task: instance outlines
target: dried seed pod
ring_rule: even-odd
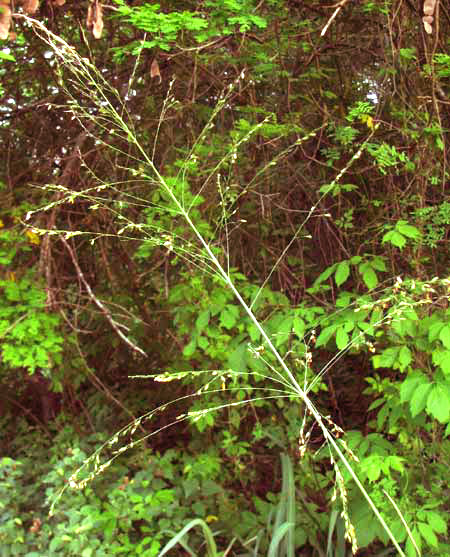
[[[103,27],[103,20],[102,5],[97,1],[99,0],[94,0],[94,2],[90,3],[88,9],[86,24],[88,29],[92,30],[93,36],[97,39],[101,38]]]
[[[425,16],[422,18],[424,29],[427,34],[431,34],[433,30],[432,27],[433,20],[433,16],[436,6],[437,0],[424,0],[423,11]]]
[[[94,7],[92,3],[90,3],[88,7],[88,9],[86,21],[86,25],[89,30],[92,28],[94,20]]]
[[[428,34],[432,34],[433,29],[432,28],[433,17],[431,16],[424,16],[422,19],[424,27],[425,32]]]
[[[152,61],[150,69],[150,76],[152,79],[158,76],[160,84],[162,80],[159,66],[157,59],[156,58]]]
[[[103,21],[102,6],[99,2],[96,5],[94,17],[93,30],[93,35],[96,39],[100,39],[102,34],[103,26]]]
[[[59,7],[63,6],[65,4],[66,0],[53,0],[53,4]]]
[[[436,4],[436,0],[424,0],[423,11],[426,16],[432,16],[434,13],[435,8]]]
[[[0,2],[0,39],[4,40],[8,39],[11,22],[11,9],[9,5],[9,0],[7,3],[3,1],[4,2]]]

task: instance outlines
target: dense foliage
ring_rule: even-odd
[[[450,374],[449,241],[450,11],[440,0],[344,0],[334,5],[317,0],[212,0],[152,3],[143,1],[0,0],[0,153],[0,308],[1,362],[0,554],[5,556],[216,555],[324,556],[368,555],[449,556]]]

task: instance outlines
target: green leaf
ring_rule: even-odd
[[[216,287],[211,294],[210,299],[211,306],[212,310],[212,314],[215,315],[221,311],[225,307],[228,302],[227,296],[223,290]]]
[[[439,338],[444,345],[447,349],[450,349],[450,325],[446,325],[440,329]]]
[[[400,248],[401,250],[406,244],[406,240],[404,236],[398,232],[394,230],[391,230],[384,235],[382,239],[382,243],[389,242],[393,245]]]
[[[441,423],[447,423],[450,419],[450,386],[443,383],[439,383],[434,385],[428,396],[426,407],[427,413],[431,415]]]
[[[368,410],[369,411],[373,410],[379,407],[384,404],[385,404],[386,400],[383,398],[379,398],[375,400],[369,405]]]
[[[5,295],[6,293],[6,298],[10,301],[17,301],[17,302],[21,300],[21,294],[19,286],[15,281],[6,281],[4,285]]]
[[[198,341],[198,345],[201,349],[206,350],[210,344],[211,340],[203,336],[199,336],[197,340]]]
[[[189,357],[193,355],[197,346],[197,340],[196,338],[192,338],[190,342],[184,347],[183,351],[183,355],[187,357]]]
[[[404,526],[402,521],[399,519],[391,520],[391,521],[389,525],[394,536],[397,540],[399,542],[403,542],[405,539],[407,534]]]
[[[412,360],[412,356],[411,351],[407,346],[402,346],[399,352],[398,357],[399,366],[402,372],[403,371],[404,371],[406,367],[410,364]]]
[[[318,337],[315,345],[317,348],[323,345],[326,345],[329,340],[335,332],[338,326],[338,325],[334,324],[332,325],[327,327],[322,330]]]
[[[49,545],[49,550],[52,552],[56,551],[60,547],[63,545],[66,540],[63,539],[63,537],[68,537],[68,541],[72,541],[70,537],[66,536],[60,537],[59,536],[52,539]]]
[[[234,327],[236,323],[239,314],[239,310],[237,306],[231,305],[227,305],[220,314],[220,325],[226,329],[230,329]]]
[[[326,269],[325,271],[320,274],[318,278],[314,281],[313,287],[320,285],[320,284],[326,280],[332,275],[335,270],[336,266],[336,264],[334,264]]]
[[[261,335],[260,331],[257,328],[253,323],[250,323],[250,325],[248,325],[247,331],[249,335],[252,342],[255,343],[260,340]]]
[[[277,346],[280,346],[288,341],[292,332],[293,324],[293,319],[292,315],[287,315],[283,316],[285,317],[279,325],[275,334],[275,339]]]
[[[382,470],[381,466],[380,457],[379,455],[372,455],[363,461],[363,467],[369,481],[373,482],[379,479]]]
[[[408,557],[417,557],[417,552],[414,545],[409,536],[408,537],[405,546],[405,552],[407,556]],[[421,537],[416,527],[415,526],[412,530],[412,535],[419,550],[421,550]]]
[[[16,61],[15,57],[13,55],[2,50],[0,50],[0,59],[6,60],[9,61]]]
[[[400,400],[403,404],[403,402],[410,401],[415,391],[418,386],[426,381],[425,375],[419,374],[411,374],[406,380],[402,382],[400,389]]]
[[[406,237],[414,239],[417,239],[421,237],[421,232],[414,226],[410,225],[405,221],[398,221],[396,225],[396,230]]]
[[[410,403],[410,407],[412,416],[415,417],[426,407],[428,395],[432,387],[431,383],[427,382],[419,385],[413,394]]]
[[[363,273],[362,277],[365,284],[369,290],[375,288],[378,284],[378,279],[376,274],[372,267],[368,267]]]
[[[450,375],[450,350],[443,350],[439,351],[435,349],[432,354],[432,360],[434,364],[440,366],[442,370],[445,375]]]
[[[246,363],[248,351],[247,344],[245,343],[240,343],[235,349],[229,356],[227,364],[232,370],[239,372],[244,372],[247,368],[247,363]]]
[[[345,327],[340,327],[337,329],[336,336],[336,344],[338,349],[341,350],[345,349],[347,347],[349,339],[348,335],[344,328]]]
[[[195,325],[198,332],[201,333],[208,324],[209,323],[210,315],[210,311],[208,310],[204,310],[204,311],[200,313],[196,321]]]
[[[304,320],[299,317],[294,317],[292,325],[293,325],[293,329],[295,333],[299,339],[303,339],[306,326]]]
[[[343,291],[341,292],[340,292],[336,300],[336,307],[339,308],[348,308],[351,304],[354,297],[350,292]]]
[[[377,355],[373,357],[373,363],[375,368],[383,367],[388,368],[392,368],[396,362],[400,351],[400,347],[391,347],[384,350],[381,355]]]
[[[445,325],[444,321],[438,320],[430,325],[428,329],[428,338],[430,342],[432,342],[438,338],[439,338],[439,334],[441,330]]]
[[[416,50],[413,46],[413,48],[400,48],[399,51],[400,58],[402,58],[406,60],[412,60],[416,59]]]
[[[349,262],[347,261],[341,261],[337,266],[335,274],[335,280],[336,284],[338,287],[342,285],[347,279],[348,278],[350,273],[350,269]]]
[[[426,518],[431,527],[435,532],[443,534],[447,532],[447,526],[446,522],[438,512],[432,511],[427,511]]]
[[[384,259],[380,256],[374,256],[371,262],[371,265],[375,270],[380,271],[386,271],[386,265]]]
[[[418,522],[417,526],[421,534],[421,535],[426,542],[433,547],[437,547],[438,545],[438,541],[436,536],[429,524],[422,522]]]
[[[393,468],[392,469],[397,471],[403,473],[405,469],[404,463],[404,459],[395,455],[390,455],[386,461],[388,464],[389,468]]]

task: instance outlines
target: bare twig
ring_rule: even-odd
[[[73,249],[62,235],[61,240],[67,249],[70,255],[78,276],[80,280],[83,284],[90,298],[98,307],[119,337],[136,352],[147,358],[147,354],[135,344],[120,330],[119,325],[113,318],[108,308],[95,296],[80,267],[76,258]]]
[[[334,20],[342,9],[347,3],[350,0],[341,0],[337,5],[337,6],[335,10],[323,28],[320,34],[322,38],[326,33],[329,27]]]

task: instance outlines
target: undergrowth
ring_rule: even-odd
[[[381,527],[374,526],[362,544],[363,548],[377,538],[393,545],[400,556],[419,554],[421,541],[431,548],[438,547],[437,535],[446,534],[435,496],[423,495],[419,514],[412,512],[409,491],[401,496],[408,461],[417,449],[412,440],[418,427],[426,427],[434,443],[450,434],[448,388],[450,333],[446,304],[450,282],[446,279],[420,280],[385,278],[387,270],[383,256],[358,255],[330,266],[308,290],[312,297],[328,293],[330,283],[339,290],[353,273],[364,289],[359,296],[341,289],[331,310],[304,302],[292,307],[288,299],[268,286],[272,274],[287,255],[290,246],[303,234],[306,223],[315,217],[324,198],[344,186],[340,182],[364,151],[373,157],[380,168],[407,162],[392,147],[375,148],[372,141],[377,129],[372,126],[331,184],[327,184],[266,277],[257,286],[231,264],[229,247],[234,227],[241,225],[234,206],[243,192],[235,192],[227,185],[244,145],[269,125],[267,118],[256,124],[240,123],[229,137],[220,159],[202,176],[197,163],[220,115],[236,87],[246,78],[244,73],[217,98],[204,129],[163,174],[154,163],[159,138],[156,132],[152,153],[142,146],[125,102],[95,66],[42,24],[26,18],[44,42],[53,50],[58,61],[59,85],[69,97],[68,108],[93,140],[130,161],[126,183],[105,183],[86,165],[96,185],[83,190],[60,185],[44,186],[54,197],[45,206],[29,211],[26,223],[35,235],[58,236],[72,255],[75,238],[84,237],[94,244],[104,233],[80,229],[41,228],[35,217],[68,203],[87,203],[92,211],[109,211],[113,216],[117,231],[109,234],[121,242],[138,244],[136,258],[144,260],[156,251],[179,266],[178,284],[160,287],[175,309],[173,317],[180,335],[186,340],[171,371],[133,374],[131,380],[181,384],[192,391],[152,409],[123,428],[90,455],[81,454],[80,465],[64,486],[52,493],[51,513],[57,513],[68,489],[90,490],[90,482],[127,451],[178,424],[191,423],[204,435],[225,411],[237,425],[221,439],[223,451],[238,470],[245,470],[249,447],[239,440],[240,411],[257,408],[273,414],[292,411],[290,434],[256,428],[255,440],[269,439],[281,454],[283,477],[281,501],[276,502],[276,516],[266,528],[270,536],[266,554],[292,556],[304,540],[295,536],[295,489],[295,467],[307,467],[311,455],[327,469],[326,490],[334,506],[329,518],[327,547],[320,554],[344,556],[346,541],[356,554],[360,535],[371,521],[367,511],[374,514]],[[387,426],[388,437],[403,435],[404,455],[384,436],[372,433],[365,438],[357,432],[346,433],[320,410],[316,395],[327,388],[326,377],[347,353],[371,356],[375,368],[390,368],[408,376],[400,380],[369,377],[367,393],[376,398],[370,410],[377,410],[377,427]],[[172,527],[164,532],[171,539],[162,550],[159,539],[144,555],[164,555],[179,542],[189,554],[194,554],[186,538],[193,527],[202,528],[208,555],[219,555],[215,538],[224,536],[203,519],[179,516],[177,533]],[[84,280],[89,296],[133,353],[137,370],[146,354],[139,346],[139,338],[116,321]],[[400,247],[421,237],[417,228],[404,220],[385,232],[381,242]],[[159,501],[134,498],[137,521],[146,508],[172,502],[177,494],[163,488],[154,495]],[[258,172],[263,173],[320,130],[300,134]],[[227,542],[225,556],[236,543],[244,544],[252,555],[259,555],[261,540],[258,534],[252,542],[241,538]],[[209,190],[217,190],[221,201],[211,219],[202,212]],[[429,354],[437,371],[433,375],[412,366],[416,354]],[[186,408],[167,423],[152,429],[152,422],[172,408]],[[169,90],[158,125],[178,104]],[[334,343],[337,349],[334,358],[320,362],[320,352]],[[361,105],[353,110],[349,118],[369,117],[368,109]],[[142,209],[143,221],[134,221],[132,207]],[[311,450],[312,434],[320,439],[320,446]],[[186,369],[186,360],[196,361],[196,370]],[[290,459],[284,452],[285,445],[290,443]],[[85,512],[91,513],[91,503],[86,503]],[[106,524],[108,517],[97,517]]]

